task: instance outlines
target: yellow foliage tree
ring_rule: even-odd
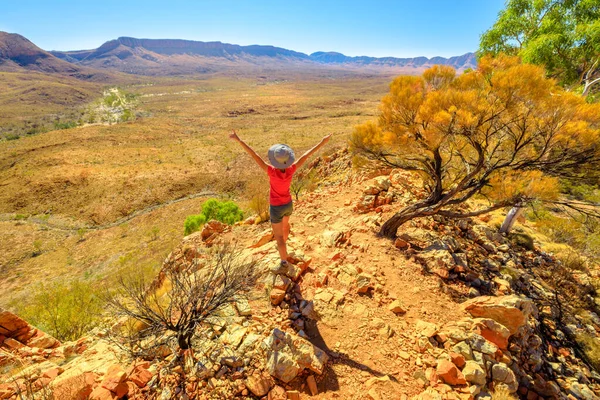
[[[451,67],[436,66],[424,72],[422,76],[400,76],[391,83],[389,93],[381,100],[379,120],[355,127],[351,142],[353,151],[366,158],[391,167],[418,172],[422,176],[427,197],[399,211],[382,226],[380,235],[394,238],[398,227],[412,218],[437,214],[448,217],[459,218],[478,215],[500,208],[524,203],[533,199],[556,199],[558,192],[557,177],[585,175],[591,168],[597,168],[600,157],[600,104],[587,104],[583,98],[568,92],[546,77],[542,67],[522,64],[516,57],[501,56],[496,58],[483,57],[477,69],[458,76]],[[457,206],[478,194],[485,194],[492,202],[488,207],[470,212],[457,211]]]

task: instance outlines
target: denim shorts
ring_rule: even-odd
[[[291,216],[293,211],[293,202],[290,201],[289,203],[283,205],[277,206],[270,205],[270,219],[271,223],[281,223],[284,216]]]

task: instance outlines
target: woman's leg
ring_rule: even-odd
[[[284,216],[282,220],[283,228],[284,241],[287,245],[288,236],[289,238],[290,227],[289,220],[290,216]]]
[[[274,236],[276,240],[279,254],[282,261],[287,261],[287,255],[286,238],[284,235],[284,221],[277,223],[272,223],[272,227]]]

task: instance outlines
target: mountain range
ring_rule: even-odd
[[[170,75],[219,72],[230,70],[276,70],[307,71],[332,69],[337,70],[401,73],[418,73],[435,64],[443,64],[452,66],[458,70],[476,67],[475,55],[471,53],[449,58],[439,57],[428,58],[424,57],[406,58],[385,57],[381,58],[363,56],[359,57],[351,57],[335,52],[316,52],[309,55],[279,47],[260,45],[243,46],[219,42],[208,42],[174,39],[142,39],[123,37],[108,41],[96,49],[69,51],[44,51],[21,35],[0,32],[0,70],[15,70],[21,68],[51,73],[58,73],[86,77],[93,76],[93,69],[125,72],[130,74],[149,75]]]

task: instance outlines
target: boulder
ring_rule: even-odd
[[[202,241],[207,242],[212,240],[213,236],[227,231],[232,228],[228,225],[219,221],[213,220],[209,220],[204,226],[201,232]]]
[[[116,392],[117,386],[126,380],[127,376],[124,370],[119,365],[115,364],[110,366],[107,371],[101,384],[102,387],[112,392]]]
[[[516,377],[513,371],[509,367],[502,363],[498,363],[493,365],[492,370],[492,378],[496,385],[503,384],[511,394],[517,391],[519,385]]]
[[[474,361],[467,360],[462,372],[467,382],[475,385],[482,386],[486,384],[486,374],[484,370]]]
[[[503,325],[499,323],[492,319],[479,318],[475,320],[471,330],[480,335],[489,341],[493,343],[501,349],[506,350],[508,345],[508,341],[510,336],[510,331]]]
[[[266,395],[269,391],[273,384],[272,380],[260,374],[256,373],[251,375],[246,379],[245,384],[249,391],[256,396],[261,397]]]
[[[436,325],[432,323],[420,320],[417,320],[416,323],[415,329],[417,333],[421,336],[432,337],[436,335],[438,333],[438,329]]]
[[[89,372],[74,374],[64,379],[60,379],[62,376],[53,380],[50,384],[50,386],[55,399],[64,399],[83,400],[88,398],[92,392],[95,382],[96,374]]]
[[[289,382],[297,376],[299,372],[306,368],[318,374],[322,373],[328,358],[326,353],[303,338],[294,334],[286,333],[278,329],[274,329],[269,337],[263,341],[262,345],[267,357],[267,369],[270,374],[286,383]]]
[[[270,293],[270,296],[271,304],[275,306],[279,305],[283,300],[285,296],[286,292],[284,290],[278,289],[272,289]]]
[[[504,296],[499,297],[485,296],[478,297],[467,301],[462,304],[462,308],[474,317],[488,318],[493,320],[508,328],[510,335],[517,333],[521,327],[525,325],[529,316],[535,311],[535,307],[530,299],[521,297],[514,295]]]
[[[462,385],[467,383],[467,382],[464,376],[457,366],[450,361],[446,360],[439,360],[437,365],[436,372],[439,378],[440,378],[446,383],[450,385]]]
[[[286,395],[286,390],[281,386],[275,385],[268,394],[267,400],[287,400],[288,398],[287,393]]]

